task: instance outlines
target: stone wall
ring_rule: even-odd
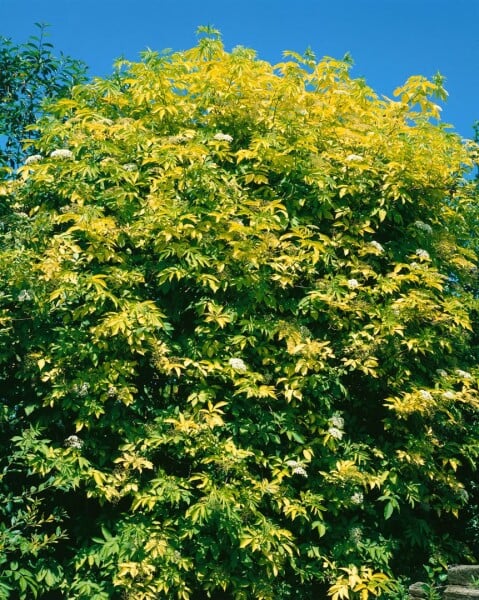
[[[448,576],[447,585],[438,590],[443,600],[479,600],[479,565],[456,565],[448,568]],[[410,586],[409,591],[409,596],[410,600],[428,599],[428,593],[425,587],[426,583],[418,582]]]

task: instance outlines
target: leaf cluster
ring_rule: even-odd
[[[53,45],[47,41],[47,29],[45,25],[36,23],[38,34],[31,36],[24,44],[18,44],[5,37],[0,37],[0,131],[2,136],[0,152],[0,172],[8,172],[6,168],[15,168],[27,154],[37,134],[31,127],[42,114],[46,103],[69,95],[72,86],[86,82],[86,67],[82,61],[61,54],[58,58],[53,51]]]

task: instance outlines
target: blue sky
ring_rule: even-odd
[[[196,43],[195,29],[200,25],[212,25],[221,30],[227,50],[239,45],[255,48],[261,58],[274,63],[281,61],[283,49],[302,51],[310,45],[318,57],[326,55],[340,58],[349,51],[355,62],[353,75],[366,78],[368,84],[378,92],[391,97],[393,90],[411,75],[433,76],[438,70],[445,76],[449,99],[443,110],[443,121],[453,124],[456,131],[466,137],[472,137],[472,124],[479,116],[479,0],[170,0],[0,0],[0,34],[21,42],[34,32],[34,21],[50,23],[50,40],[57,49],[87,62],[91,75],[108,75],[114,60],[121,56],[136,60],[140,51],[148,47],[157,50],[172,48],[176,50],[189,48]]]

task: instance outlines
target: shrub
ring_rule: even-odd
[[[464,177],[472,161],[468,147],[439,122],[435,97],[444,97],[441,81],[413,77],[396,91],[397,101],[379,97],[361,80],[350,78],[349,62],[292,53],[274,67],[240,46],[227,54],[216,31],[206,30],[197,47],[178,53],[145,52],[140,63],[120,62],[111,78],[75,88],[71,99],[60,99],[40,122],[35,154],[2,189],[6,213],[0,258],[2,433],[3,554],[0,581],[4,590],[21,588],[22,599],[55,591],[72,599],[149,598],[360,598],[394,593],[394,582],[433,555],[463,561],[470,555],[455,524],[468,503],[468,487],[477,459],[477,371],[472,329],[478,305],[474,295],[476,257],[469,241],[477,208],[474,186]]]

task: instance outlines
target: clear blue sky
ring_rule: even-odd
[[[479,118],[479,0],[134,0],[0,0],[0,34],[21,42],[34,32],[34,22],[48,22],[51,26],[51,41],[57,49],[87,62],[91,75],[105,75],[110,72],[113,61],[120,56],[136,60],[140,51],[148,47],[157,50],[172,48],[176,50],[189,48],[196,43],[195,31],[198,25],[212,25],[221,30],[227,50],[239,45],[255,48],[262,59],[278,63],[285,49],[301,52],[310,45],[319,57],[326,55],[341,58],[349,51],[356,63],[352,75],[364,77],[377,92],[389,96],[409,76],[418,74],[430,77],[439,71],[445,76],[449,99],[443,111],[443,121],[453,124],[456,130],[465,137],[472,137],[472,123]]]

